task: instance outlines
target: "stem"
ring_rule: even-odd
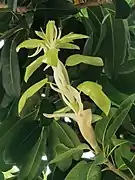
[[[133,180],[131,179],[124,173],[120,170],[115,168],[113,164],[109,161],[106,163],[104,163],[108,166],[109,170],[110,170],[114,172],[116,174],[125,180]]]

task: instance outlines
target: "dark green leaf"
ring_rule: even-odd
[[[9,39],[6,41],[1,53],[2,63],[2,79],[4,88],[7,94],[12,97],[19,97],[20,93],[20,74],[18,58],[16,51],[16,41],[18,37],[18,33],[13,39]]]
[[[124,162],[127,166],[132,172],[135,176],[135,164],[134,163],[130,161],[125,158],[122,158]]]
[[[135,94],[132,95],[125,99],[127,100],[123,101],[118,109],[114,114],[109,120],[108,122],[109,124],[107,130],[106,128],[105,140],[105,144],[109,143],[110,140],[116,132],[120,126],[121,125],[128,114],[135,100]]]
[[[23,161],[23,159],[28,152],[30,151],[37,141],[41,133],[42,128],[40,127],[38,122],[35,120],[34,122],[34,120],[36,113],[32,114],[31,114],[25,118],[24,117],[21,121],[20,119],[20,123],[19,127],[21,128],[20,130],[16,130],[16,132],[11,140],[10,144],[9,144],[4,153],[4,157],[7,163],[19,163]]]
[[[128,27],[127,20],[118,19],[114,19],[114,16],[110,14],[110,15],[106,20],[107,31],[106,36],[104,40],[103,49],[103,54],[105,62],[105,70],[109,77],[115,76],[116,77],[119,71],[119,69],[122,63],[124,64],[125,59],[126,55],[128,39]]]
[[[76,180],[86,180],[87,179],[87,175],[90,167],[91,165],[92,164],[87,164],[87,162],[83,161],[82,161],[78,163],[68,174],[65,179],[66,180],[73,180],[71,179]]]
[[[53,164],[51,163],[56,163],[63,160],[71,157],[75,154],[82,150],[86,149],[89,150],[89,146],[85,144],[81,144],[81,145],[76,146],[78,147],[72,148],[71,148],[64,153],[61,154],[55,157],[50,163]],[[59,146],[65,146],[63,145],[58,145],[56,148],[58,147],[59,149]]]
[[[123,162],[123,158],[125,158],[129,160],[130,161],[132,161],[134,158],[134,152],[133,154],[130,150],[130,148],[129,144],[124,144],[122,145],[118,148],[115,150],[115,162],[118,168],[122,170],[128,169],[127,168],[127,167],[124,161]]]
[[[26,163],[25,161],[22,167],[21,167],[18,179],[21,180],[23,180],[27,178],[27,180],[31,180],[35,178],[36,178],[37,172],[40,166],[42,155],[43,157],[45,144],[45,138],[47,138],[43,136],[45,136],[44,131],[42,131],[41,135],[35,145],[29,153],[27,157]]]

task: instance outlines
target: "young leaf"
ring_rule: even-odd
[[[33,49],[39,47],[41,47],[43,44],[44,43],[43,40],[33,39],[29,39],[31,40],[26,40],[17,46],[16,50],[18,53],[21,48]]]
[[[107,115],[108,115],[110,109],[111,103],[107,96],[106,96],[102,90],[102,86],[101,86],[94,82],[87,81],[83,83],[78,86],[77,88],[82,92],[91,98],[98,107]]]
[[[31,76],[36,70],[43,62],[44,61],[45,63],[46,59],[46,56],[45,55],[41,56],[38,58],[28,66],[27,66],[24,79],[26,83],[28,80]]]
[[[46,30],[46,36],[50,43],[51,41],[52,43],[54,36],[55,38],[55,33],[54,35],[55,31],[56,28],[54,28],[55,26],[55,21],[50,21],[47,23]]]
[[[65,43],[63,44],[59,44],[58,43],[57,48],[66,49],[75,49],[79,50],[80,48],[80,47],[74,44],[70,43]]]
[[[55,66],[56,67],[59,60],[58,57],[58,52],[59,50],[55,48],[54,49],[50,49],[46,51],[46,56],[45,63],[46,63],[51,66]]]
[[[81,39],[88,38],[90,37],[85,35],[80,34],[70,33],[68,34],[61,38],[62,39],[57,40],[57,41],[58,46],[59,44],[63,44],[72,42],[77,39]]]
[[[66,61],[66,65],[69,66],[74,66],[79,64],[81,63],[97,66],[103,66],[103,62],[101,58],[100,57],[96,57],[86,56],[78,54],[77,54],[70,56]]]
[[[47,83],[47,79],[43,79],[45,80],[42,80],[39,82],[35,84],[25,91],[21,98],[19,102],[18,109],[19,114],[20,114],[28,98],[29,98],[35,94],[40,88],[41,90],[41,86],[42,87]]]

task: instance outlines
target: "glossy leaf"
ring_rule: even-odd
[[[103,62],[101,58],[100,57],[96,57],[86,56],[78,54],[75,54],[71,56],[66,60],[66,65],[69,66],[73,66],[77,65],[81,63],[87,64],[95,66],[103,66]]]
[[[19,114],[20,114],[28,98],[30,98],[32,96],[40,89],[47,83],[47,79],[43,79],[45,80],[42,80],[39,82],[35,84],[25,91],[21,98],[19,102],[18,109]]]
[[[44,60],[45,63],[46,59],[46,56],[44,55],[42,56],[41,56],[38,58],[28,66],[27,66],[24,79],[26,83],[28,80],[35,71],[40,67]]]
[[[59,155],[54,158],[50,163],[53,164],[51,163],[56,163],[63,160],[71,157],[75,154],[82,150],[86,149],[89,150],[89,146],[85,144],[81,144],[81,145],[76,146],[78,147],[72,148],[71,148],[67,151],[66,152]],[[59,145],[56,147],[57,148]]]
[[[16,51],[16,42],[18,37],[18,33],[13,39],[9,39],[6,41],[1,53],[2,65],[2,76],[3,86],[7,94],[12,97],[19,97],[20,93],[20,72],[18,58]]]
[[[42,132],[40,137],[35,145],[29,153],[26,161],[21,168],[19,175],[19,179],[18,177],[19,180],[24,180],[26,178],[29,180],[36,178],[36,174],[40,165],[42,156],[43,156],[44,152],[44,133]]]
[[[105,61],[105,70],[108,76],[111,77],[116,77],[118,74],[121,64],[124,64],[126,57],[126,51],[128,43],[128,27],[127,20],[117,19],[115,19],[113,14],[111,14],[107,9],[107,13],[110,13],[110,15],[107,19],[106,21],[107,31],[106,36],[104,40],[103,49],[104,54],[103,54]]]
[[[101,86],[98,84],[94,82],[87,81],[83,83],[78,86],[77,88],[82,92],[91,98],[98,107],[107,115],[108,115],[110,108],[111,103],[107,96],[106,96],[102,90],[102,86]]]
[[[16,129],[16,131],[10,143],[6,149],[4,153],[4,158],[5,162],[9,164],[13,164],[17,163],[19,164],[23,162],[27,152],[29,152],[33,147],[36,143],[38,139],[40,136],[42,128],[40,127],[39,122],[35,121],[37,120],[34,121],[34,119],[36,116],[36,112],[34,113],[32,113],[26,117],[22,119],[18,122],[19,124],[18,128],[19,127],[21,127],[21,129],[20,131]]]
[[[66,180],[72,180],[70,179],[79,180],[86,180],[88,171],[89,171],[89,166],[91,166],[86,163],[88,162],[82,161],[78,163],[68,174],[65,179]]]
[[[132,95],[125,99],[125,101],[123,101],[118,109],[114,114],[109,120],[108,122],[108,126],[106,130],[105,139],[105,145],[107,142],[108,144],[110,140],[116,132],[121,125],[128,114],[135,100],[135,94]]]

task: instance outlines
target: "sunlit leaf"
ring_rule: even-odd
[[[106,96],[102,90],[102,86],[101,86],[98,84],[94,82],[87,81],[83,83],[78,86],[77,88],[82,92],[91,98],[98,107],[107,115],[108,115],[110,109],[111,103],[107,96]]]
[[[58,57],[58,50],[56,49],[49,49],[51,50],[47,50],[46,55],[45,63],[46,63],[51,66],[55,66],[56,67],[59,60]]]
[[[43,40],[33,39],[28,39],[30,40],[26,40],[22,42],[22,43],[17,46],[16,50],[18,53],[21,48],[33,49],[38,47],[43,46]]]
[[[50,43],[52,42],[54,37],[55,37],[55,21],[50,21],[47,23],[46,30],[46,36]]]
[[[63,44],[72,42],[77,39],[80,39],[89,38],[89,36],[78,34],[72,33],[70,33],[66,35],[65,36],[58,40],[57,41],[58,44]]]
[[[58,43],[57,48],[66,49],[75,49],[79,50],[80,48],[80,47],[74,44],[70,43],[65,43],[63,44],[59,44]]]
[[[81,63],[97,66],[103,66],[103,62],[101,58],[100,57],[96,57],[86,56],[78,54],[77,54],[70,56],[66,61],[66,65],[69,66],[74,66],[79,64]]]
[[[28,98],[29,98],[35,94],[40,88],[41,90],[41,86],[42,87],[47,83],[47,79],[43,79],[45,80],[42,80],[39,82],[35,84],[25,91],[21,98],[19,102],[18,109],[19,115],[22,110]]]
[[[46,57],[44,54],[43,56],[41,56],[38,58],[28,66],[27,66],[24,79],[26,83],[31,76],[36,70],[38,67],[39,69],[39,67],[43,62],[44,61],[45,63]]]

